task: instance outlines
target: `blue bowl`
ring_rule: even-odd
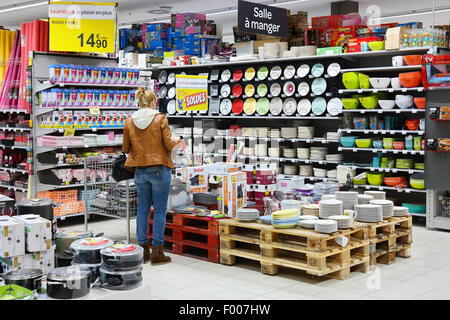
[[[343,147],[354,147],[355,145],[355,140],[359,138],[358,137],[350,136],[345,136],[347,137],[342,137],[340,138],[340,142]]]

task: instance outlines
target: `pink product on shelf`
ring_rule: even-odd
[[[65,82],[63,83],[70,82],[71,76],[70,70],[70,66],[68,65],[62,65],[62,81]]]
[[[84,140],[82,136],[74,136],[72,137],[71,137],[70,141],[70,145],[73,146],[80,146],[84,145]]]
[[[256,179],[256,184],[265,185],[270,185],[276,183],[276,175],[271,171],[256,171],[256,176],[255,181]]]
[[[77,66],[73,65],[69,65],[70,77],[70,82],[73,83],[79,83],[78,72],[78,70]]]
[[[73,169],[73,176],[77,181],[79,183],[84,182],[84,169]]]
[[[5,139],[6,137],[6,131],[2,131],[4,130],[0,131],[0,139]]]
[[[255,176],[253,171],[245,171],[247,176],[247,184],[249,184],[250,185],[255,183],[255,180],[256,176]]]

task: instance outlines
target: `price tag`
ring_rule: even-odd
[[[411,170],[408,171],[409,174],[413,174],[415,172]]]
[[[370,188],[369,186],[365,186],[365,187],[368,191]]]
[[[353,148],[353,152],[355,152],[355,154],[358,150],[359,149]]]
[[[404,88],[400,91],[405,92],[407,92],[407,90],[408,89]]]
[[[286,80],[286,79],[283,75],[281,78],[282,81]]]
[[[407,150],[403,150],[403,154],[408,154],[408,151]],[[394,153],[395,153],[395,152],[394,151]]]
[[[352,131],[351,130],[347,130],[347,133],[351,133]]]
[[[270,77],[266,78],[270,81],[274,80]]]
[[[375,168],[370,168],[370,171],[373,171],[371,172],[375,171]],[[380,171],[381,171],[381,170],[380,169]]]
[[[100,115],[100,108],[98,107],[92,106],[90,107],[89,108],[90,114],[95,115]]]
[[[393,93],[394,91],[394,89],[389,89],[388,91],[389,93]]]
[[[375,89],[374,88],[373,93],[377,93],[378,91],[379,90]]]
[[[364,130],[364,134],[368,134],[370,132],[368,130]]]
[[[378,114],[382,114],[384,112],[382,110],[378,110],[377,112]]]
[[[413,108],[412,112],[413,114],[417,113],[417,110],[414,110]]]
[[[64,136],[74,136],[75,134],[75,129],[71,128],[68,128],[64,130]]]
[[[378,134],[379,131],[378,130],[374,130],[374,134]]]
[[[259,78],[255,78],[254,80],[255,82],[259,82],[261,80]]]
[[[393,173],[397,173],[398,171],[398,170],[393,168],[392,171]]]
[[[394,154],[398,154],[398,150],[393,150],[393,152]]]
[[[322,161],[317,162],[320,164],[321,164],[325,163]]]
[[[363,93],[363,90],[362,89],[358,89],[357,93],[358,92],[359,93]]]
[[[374,153],[376,153],[380,150],[378,149],[373,149],[371,151]]]
[[[418,88],[418,92],[420,92],[424,91],[424,88],[422,87],[420,88]]]
[[[361,110],[361,113],[364,114],[365,114],[365,110]]]
[[[395,114],[400,114],[402,112],[399,110],[394,111],[397,113]]]
[[[409,193],[412,191],[409,189],[404,189],[405,193]]]
[[[385,188],[382,187],[377,188],[381,191]]]

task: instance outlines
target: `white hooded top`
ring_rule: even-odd
[[[142,108],[137,111],[134,112],[131,118],[136,127],[142,130],[147,128],[152,122],[155,116],[155,115],[159,113],[159,111],[155,109],[146,108]]]

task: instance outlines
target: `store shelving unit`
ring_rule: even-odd
[[[411,113],[413,114],[425,112],[425,109],[417,109],[413,108],[411,109],[345,109],[344,108],[343,113],[359,113],[363,114],[368,113],[376,113],[380,114],[387,113],[394,113],[398,114],[405,113]]]
[[[338,151],[350,151],[357,152],[364,151],[376,153],[380,152],[384,153],[403,154],[409,154],[416,155],[414,154],[424,155],[426,151],[420,150],[407,150],[387,149],[367,148],[360,148],[354,147],[356,148],[346,147],[340,147],[339,146]]]

